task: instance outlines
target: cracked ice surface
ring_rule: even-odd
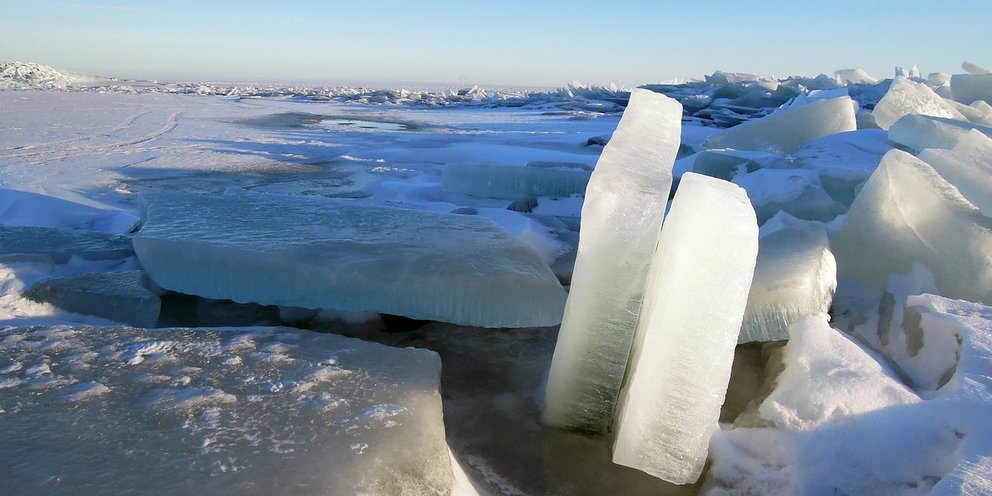
[[[301,199],[275,195],[233,194],[221,198],[175,193],[155,193],[144,196],[146,222],[133,241],[137,255],[153,280],[164,288],[211,298],[289,306],[375,312],[486,327],[552,326],[560,322],[565,298],[564,290],[538,252],[490,221],[471,216],[362,205],[346,201]]]
[[[153,492],[157,494],[278,494],[292,488],[294,494],[448,494],[452,474],[444,435],[439,388],[440,360],[434,352],[410,348],[398,349],[338,336],[276,328],[228,330],[174,329],[153,331],[122,327],[56,327],[0,328],[0,434],[6,446],[0,455],[0,478],[9,494],[113,494]]]

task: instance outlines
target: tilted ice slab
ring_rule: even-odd
[[[155,327],[162,306],[159,297],[148,288],[147,276],[144,271],[134,271],[86,273],[70,277],[49,279],[39,282],[25,292],[25,296],[36,301],[50,303],[65,310],[75,313],[95,316],[140,327]]]
[[[750,151],[728,150],[705,150],[698,153],[692,165],[692,171],[701,174],[721,179],[731,180],[736,176],[763,168],[774,166],[783,160],[782,156],[773,153]]]
[[[791,153],[807,142],[819,137],[842,132],[856,130],[855,102],[849,96],[818,101],[772,114],[753,121],[749,121],[712,136],[705,141],[704,145],[709,148],[732,148],[742,150],[755,150],[784,154]]]
[[[927,149],[919,154],[919,158],[930,165],[946,180],[957,188],[959,192],[981,211],[985,216],[992,216],[992,155],[985,153],[972,153],[964,151],[936,149]]]
[[[676,484],[692,483],[697,479],[705,464],[710,436],[717,430],[720,408],[723,403],[758,251],[758,229],[753,211],[744,190],[727,182],[688,172],[682,179],[653,257],[624,387],[619,401],[613,457],[615,463],[635,468]]]
[[[905,115],[914,114],[926,115],[961,120],[967,120],[967,118],[925,84],[915,82],[903,77],[898,77],[893,81],[884,97],[877,103],[872,113],[878,126],[882,129],[888,129],[897,121]]]
[[[573,194],[580,194],[585,191],[591,172],[580,168],[551,168],[547,167],[454,163],[445,165],[442,171],[442,186],[445,191],[463,193],[479,197],[506,198],[518,198],[522,196],[536,196],[567,197]]]
[[[89,260],[109,260],[124,259],[134,255],[131,241],[127,236],[90,231],[43,227],[17,226],[19,227],[0,227],[0,260],[41,260],[53,263],[66,263],[74,256]]]
[[[916,154],[927,148],[936,148],[949,149],[971,141],[975,140],[974,134],[979,133],[992,138],[992,127],[957,120],[911,114],[905,116],[895,123],[889,130],[889,140],[910,150]]]
[[[603,432],[610,428],[626,365],[641,303],[648,269],[656,245],[672,182],[671,168],[679,146],[682,108],[677,101],[653,92],[635,89],[615,133],[603,151],[585,194],[577,258],[566,308],[548,378],[542,422],[564,428]]]
[[[154,193],[143,196],[145,224],[133,240],[139,260],[155,282],[163,288],[211,298],[276,305],[384,313],[486,327],[552,326],[560,322],[565,298],[564,290],[538,252],[490,221],[471,216],[362,205],[338,200],[315,200],[264,195],[236,195],[213,197],[171,193]]]
[[[742,328],[738,339],[739,343],[772,341],[788,339],[788,326],[804,317],[815,315],[826,314],[829,309],[836,286],[836,263],[829,249],[829,241],[823,227],[815,224],[808,224],[802,226],[786,227],[761,238],[754,275],[747,302]]]
[[[0,453],[0,477],[8,494],[206,494],[257,495],[280,494],[448,494],[452,473],[446,445],[439,390],[440,359],[434,352],[413,348],[399,349],[333,335],[276,328],[224,331],[200,329],[147,330],[122,327],[57,327],[0,329],[0,434],[6,446]]]
[[[880,295],[889,273],[905,274],[912,270],[914,263],[921,263],[931,272],[942,295],[971,301],[992,302],[992,219],[984,215],[928,164],[902,151],[893,150],[886,155],[853,204],[847,217],[831,243],[841,277],[851,277],[870,291]]]

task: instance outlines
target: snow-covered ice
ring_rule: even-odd
[[[692,173],[683,176],[651,262],[644,298],[616,416],[613,458],[615,463],[638,469],[677,484],[694,483],[704,469],[710,436],[717,428],[721,405],[724,399],[758,252],[758,226],[744,190],[728,182]]]
[[[656,247],[672,182],[671,170],[679,145],[682,107],[676,100],[644,90],[632,92],[631,101],[610,141],[604,149],[590,180],[585,196],[577,257],[566,307],[547,383],[542,421],[552,426],[596,432],[609,431],[628,359],[653,251]]]
[[[309,308],[325,308],[361,312],[368,311],[487,327],[550,326],[560,322],[565,300],[564,290],[538,252],[489,220],[471,216],[357,204],[341,200],[288,198],[278,195],[233,192],[221,197],[175,193],[150,193],[143,196],[144,223],[133,239],[136,255],[155,283],[163,288],[210,298]]]
[[[277,328],[227,330],[177,329],[150,331],[135,328],[54,326],[0,329],[0,376],[10,387],[0,388],[0,433],[5,442],[0,473],[9,494],[145,493],[276,494],[292,489],[293,494],[449,494],[452,477],[442,417],[439,387],[440,359],[428,350],[394,348],[328,334]]]

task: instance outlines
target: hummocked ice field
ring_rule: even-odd
[[[396,89],[138,81],[72,74],[39,64],[7,62],[0,72],[0,494],[311,495],[992,495],[992,72],[968,61],[954,75],[897,68],[895,78],[879,80],[858,69],[785,80],[718,71],[704,79],[632,88],[573,85],[550,91],[507,89]]]

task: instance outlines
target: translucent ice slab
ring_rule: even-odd
[[[590,175],[590,171],[577,168],[551,168],[547,167],[454,163],[445,165],[442,172],[442,185],[445,191],[468,194],[479,197],[506,198],[517,198],[525,195],[557,197],[567,197],[573,194],[580,194],[585,191]]]
[[[906,78],[900,77],[894,80],[885,96],[877,103],[872,113],[878,126],[882,129],[888,129],[898,120],[905,115],[912,114],[928,115],[966,121],[968,119],[926,85],[914,82]]]
[[[712,136],[705,141],[704,145],[709,148],[729,148],[772,152],[786,155],[799,148],[802,144],[819,137],[846,131],[856,130],[855,102],[849,97],[842,97],[817,101],[772,114],[762,118],[744,123]]]
[[[399,349],[333,335],[276,328],[222,331],[199,329],[148,330],[132,328],[58,327],[0,329],[0,409],[4,410],[0,433],[6,448],[0,452],[0,473],[6,494],[142,494],[185,495],[354,494],[447,495],[453,476],[446,445],[439,390],[440,359],[434,352],[413,348]]]
[[[758,251],[758,229],[753,211],[744,190],[728,182],[688,172],[683,177],[661,234],[651,267],[616,421],[613,460],[676,484],[691,483],[698,478],[706,461],[709,438],[718,428],[720,409],[724,399]]]
[[[161,304],[159,297],[148,289],[145,272],[140,271],[86,273],[71,277],[50,279],[39,282],[27,291],[24,295],[33,300],[50,303],[65,310],[79,314],[96,316],[140,327],[155,327],[159,315]]]
[[[486,327],[550,326],[560,322],[565,298],[563,289],[539,253],[492,222],[472,216],[363,205],[340,200],[316,200],[270,195],[234,195],[214,197],[168,193],[155,193],[144,196],[145,224],[134,238],[135,252],[152,279],[163,288],[210,298],[286,306],[377,312]]]
[[[633,90],[630,102],[612,138],[604,149],[586,191],[577,256],[569,296],[548,379],[542,422],[564,428],[603,432],[609,430],[625,370],[652,254],[656,245],[672,182],[672,166],[679,146],[682,108],[676,100],[645,90]]]
[[[73,255],[88,260],[108,260],[123,259],[134,255],[130,238],[125,236],[92,231],[39,227],[0,227],[0,260],[43,260],[55,263],[66,263]]]
[[[969,134],[980,133],[992,138],[992,127],[956,120],[930,116],[911,114],[903,117],[890,127],[888,136],[890,141],[917,153],[927,148],[937,148],[950,149],[970,139]]]

